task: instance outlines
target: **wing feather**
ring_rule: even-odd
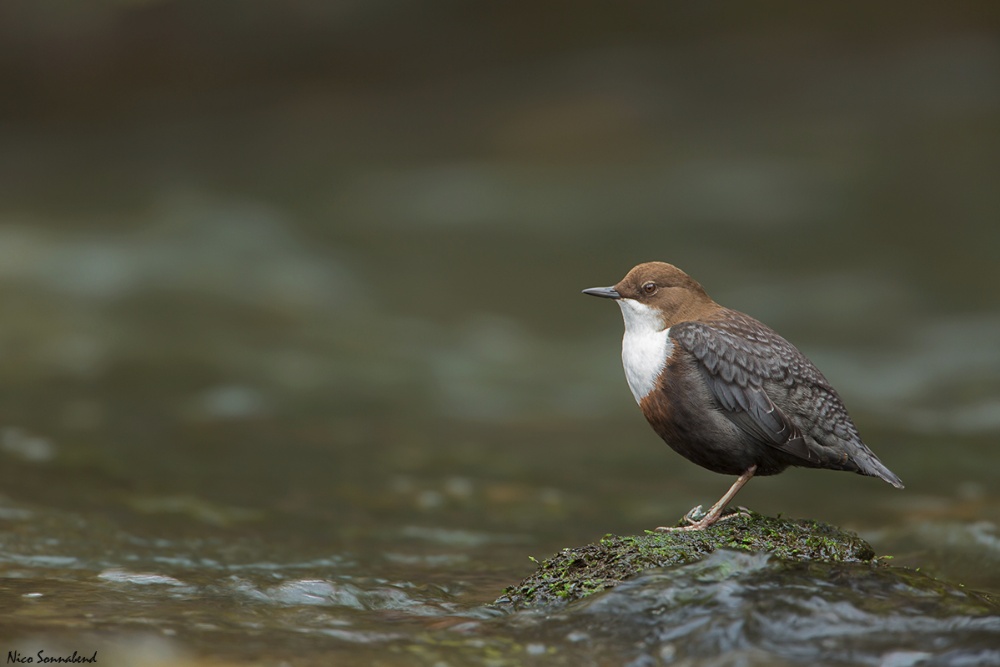
[[[729,419],[739,428],[758,441],[807,462],[817,462],[820,457],[818,452],[812,452],[800,430],[782,410],[773,402],[764,389],[766,383],[784,383],[789,368],[782,365],[780,354],[768,359],[758,351],[760,344],[740,336],[738,332],[716,327],[706,323],[693,321],[671,326],[670,337],[694,357],[710,392]]]

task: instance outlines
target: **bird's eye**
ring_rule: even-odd
[[[644,293],[648,295],[653,294],[656,290],[656,284],[651,281],[643,284],[641,288]]]

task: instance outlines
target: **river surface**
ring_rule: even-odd
[[[417,12],[402,2],[276,15],[259,2],[234,25],[178,2],[104,4],[62,20],[15,2],[0,55],[17,93],[0,121],[0,660],[95,654],[103,665],[867,664],[892,666],[1000,664],[1000,224],[1000,50],[995,31],[960,11],[908,14],[900,25],[868,14],[718,22],[693,10],[632,25],[571,22],[524,4],[503,20],[483,10]],[[750,482],[737,502],[767,514],[815,518],[858,532],[905,573],[905,584],[872,571],[840,587],[838,569],[787,568],[762,556],[718,554],[704,563],[644,575],[637,583],[555,612],[502,613],[485,606],[556,550],[673,522],[694,505],[713,502],[732,482],[679,458],[650,431],[632,400],[620,367],[621,318],[614,304],[580,295],[581,288],[614,284],[635,262],[669,260],[694,275],[717,301],[759,317],[799,346],[838,388],[868,444],[907,485],[901,492],[874,478],[801,469]]]

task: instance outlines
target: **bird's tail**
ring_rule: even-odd
[[[863,452],[852,458],[858,467],[858,472],[861,474],[880,478],[898,489],[903,489],[904,486],[900,478],[883,464],[876,455],[866,448]]]

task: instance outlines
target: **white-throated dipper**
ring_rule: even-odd
[[[716,522],[741,487],[755,475],[775,475],[790,466],[843,470],[880,478],[900,489],[904,485],[864,443],[837,393],[821,373],[798,349],[764,324],[743,313],[722,307],[710,298],[701,285],[677,267],[660,261],[638,264],[615,286],[584,289],[582,293],[616,300],[623,314],[625,329],[622,346],[622,359],[628,386],[653,430],[676,452],[710,471],[739,476],[733,485],[702,518],[681,528],[659,527],[657,531],[702,529]]]

